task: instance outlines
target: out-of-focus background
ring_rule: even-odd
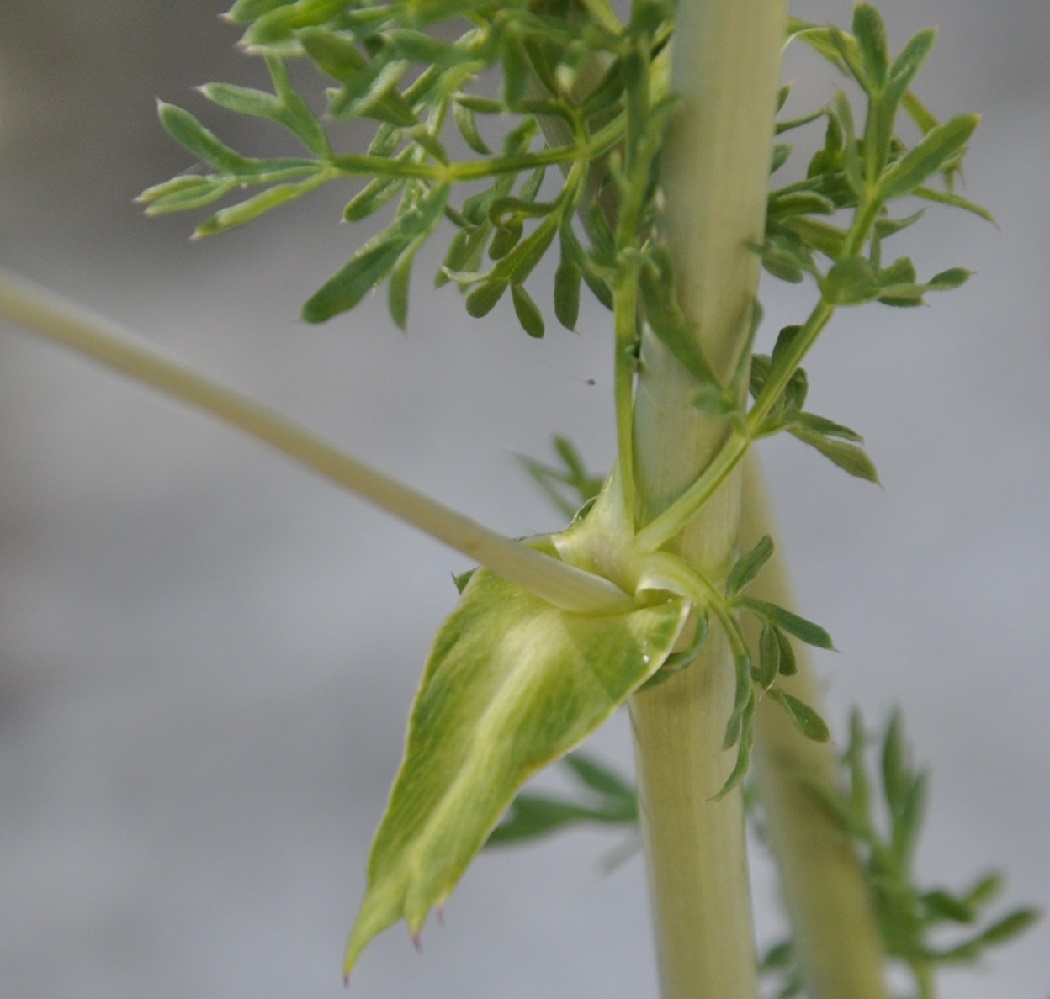
[[[5,327],[0,345],[0,991],[10,997],[339,997],[341,948],[363,888],[366,851],[400,755],[404,720],[433,629],[453,605],[459,557],[206,420]],[[856,483],[798,444],[774,442],[764,451],[803,610],[831,628],[841,653],[821,659],[838,733],[853,703],[880,724],[893,704],[904,704],[918,758],[934,770],[929,824],[919,857],[929,881],[959,885],[991,864],[1010,873],[1010,901],[1050,905],[1047,638],[1050,348],[1046,328],[1050,154],[1050,9],[1044,0],[886,0],[894,44],[929,23],[943,30],[921,87],[935,113],[984,112],[967,168],[967,194],[993,208],[1000,227],[938,209],[906,247],[926,274],[960,264],[978,272],[969,286],[910,313],[867,308],[837,319],[809,365],[813,408],[864,432],[886,488]],[[541,344],[527,340],[503,307],[483,323],[466,319],[455,291],[432,294],[420,267],[407,337],[392,330],[382,297],[318,330],[296,320],[301,301],[351,253],[361,234],[336,222],[346,191],[329,190],[234,233],[190,245],[191,217],[146,221],[130,200],[142,189],[192,165],[155,123],[154,97],[210,114],[190,87],[211,80],[258,82],[261,68],[232,50],[237,31],[218,20],[219,1],[0,0],[0,261],[124,322],[344,443],[348,449],[507,533],[530,534],[559,524],[515,464],[516,452],[546,456],[552,432],[570,433],[596,469],[612,458],[609,345],[604,316],[595,308],[576,336],[552,328]],[[538,848],[482,857],[449,903],[445,928],[428,927],[420,959],[399,927],[379,939],[354,974],[353,995],[364,997],[655,996],[642,864],[637,859],[605,879],[595,867],[618,837],[574,832]],[[1046,925],[969,974],[945,980],[954,999],[1045,997],[1050,990]],[[212,114],[207,120],[247,153],[266,153],[273,133]],[[830,94],[831,79],[814,61],[793,59],[788,71],[812,100]],[[772,323],[796,320],[804,301],[770,282],[763,295]],[[626,725],[617,719],[595,741],[608,758],[630,766]],[[776,918],[766,869],[758,863],[759,921],[767,937]],[[795,9],[813,19],[848,19],[849,4],[827,0]]]

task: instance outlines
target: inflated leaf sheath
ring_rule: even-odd
[[[366,894],[347,946],[345,969],[348,975],[364,947],[379,933],[403,917],[413,935],[418,934],[430,909],[443,904],[519,789],[533,773],[577,746],[664,663],[682,630],[691,605],[684,598],[672,597],[619,614],[594,616],[564,612],[483,568],[472,576],[457,607],[437,635],[411,714],[405,755],[371,851]]]

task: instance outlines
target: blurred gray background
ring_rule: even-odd
[[[2,996],[316,999],[341,996],[340,952],[363,888],[366,851],[400,755],[403,724],[432,632],[453,604],[458,557],[227,430],[7,328],[0,339],[0,984]],[[855,483],[799,444],[773,442],[764,451],[803,611],[830,627],[841,653],[822,659],[837,731],[855,702],[878,724],[895,703],[905,704],[918,759],[934,769],[929,828],[919,856],[927,879],[959,886],[990,864],[1010,873],[1010,901],[1050,905],[1047,638],[1050,348],[1046,338],[1050,148],[1050,9],[1044,0],[885,0],[895,46],[928,23],[943,30],[921,88],[935,113],[984,112],[969,162],[966,193],[994,209],[1000,228],[938,209],[907,245],[925,275],[960,263],[978,272],[968,287],[908,313],[870,308],[840,316],[809,364],[813,408],[864,432],[886,488]],[[574,336],[552,328],[542,344],[526,340],[503,307],[485,322],[468,321],[454,291],[430,294],[428,267],[419,267],[407,337],[393,330],[381,297],[319,330],[297,322],[300,302],[351,253],[362,234],[336,223],[347,189],[325,191],[242,230],[190,245],[191,217],[146,221],[130,200],[143,188],[193,165],[155,123],[154,97],[189,106],[248,153],[266,154],[274,133],[210,113],[190,87],[207,81],[260,82],[260,67],[231,50],[238,32],[218,20],[219,0],[158,4],[135,0],[0,0],[0,261],[122,321],[335,438],[353,452],[512,535],[557,528],[557,519],[515,465],[515,452],[547,456],[552,432],[572,434],[596,469],[612,458],[608,333],[597,309]],[[361,961],[350,994],[365,999],[655,995],[642,865],[636,860],[604,879],[595,866],[618,837],[576,832],[534,849],[482,857],[449,903],[445,927],[428,926],[420,959],[399,926],[383,936]],[[1045,924],[971,973],[945,979],[945,996],[1045,999],[1050,990],[1050,927]],[[811,60],[794,60],[788,69],[810,102],[828,96],[831,78]],[[796,320],[806,301],[770,283],[764,293],[770,325]],[[627,727],[619,718],[597,737],[597,749],[628,767]],[[777,920],[766,867],[756,863],[760,930],[767,938]],[[807,3],[795,12],[818,19],[849,17],[846,2]]]

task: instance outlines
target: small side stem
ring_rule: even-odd
[[[680,533],[685,525],[689,523],[717,492],[733,473],[751,445],[750,436],[736,432],[730,435],[709,465],[691,486],[681,496],[637,533],[635,542],[640,551],[657,551]]]
[[[636,482],[633,431],[634,427],[633,402],[636,359],[635,354],[638,324],[637,266],[629,263],[621,266],[613,288],[615,337],[614,360],[614,396],[617,437],[617,464],[628,522],[633,529],[637,516]]]
[[[264,405],[215,382],[161,352],[127,330],[34,283],[0,270],[0,316],[91,358],[237,428],[350,491],[565,610],[586,613],[614,612],[631,606],[630,598],[612,583],[507,538],[345,454],[340,449]]]

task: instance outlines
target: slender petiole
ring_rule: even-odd
[[[169,357],[121,326],[19,276],[0,270],[0,317],[72,349],[233,426],[498,573],[563,610],[584,613],[611,613],[631,607],[632,600],[610,581],[567,564],[502,535],[445,506],[361,462],[267,406],[218,383]]]

